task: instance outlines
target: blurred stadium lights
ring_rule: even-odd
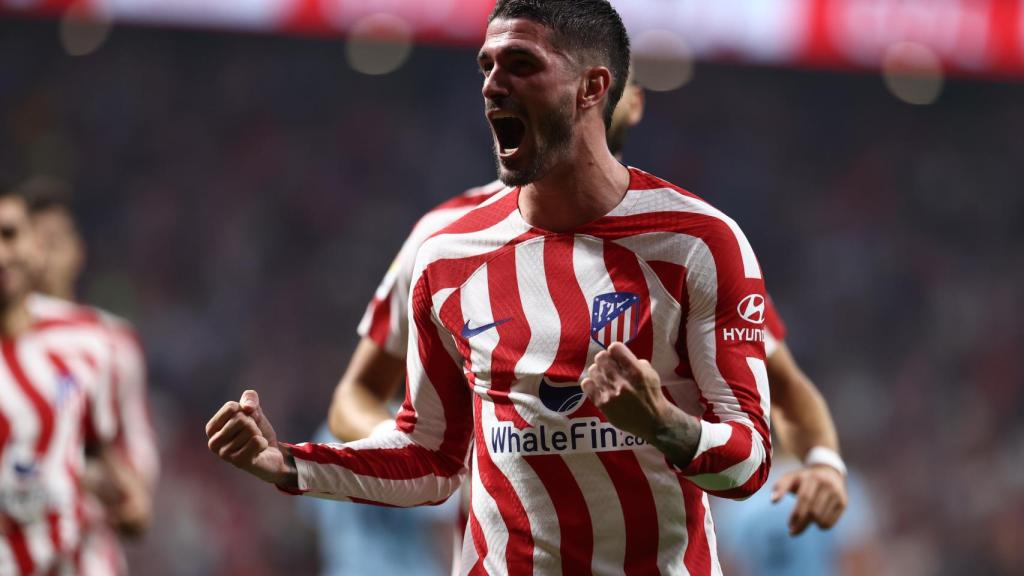
[[[59,35],[62,47],[71,56],[82,56],[91,54],[100,48],[110,35],[112,24],[110,18],[106,16],[104,12],[91,9],[88,0],[78,0],[65,11],[60,20]]]
[[[854,70],[879,70],[891,46],[903,42],[915,42],[932,50],[948,73],[1001,78],[1024,78],[1024,0],[730,0],[722,3],[703,0],[614,0],[634,38],[656,30],[668,30],[685,40],[685,59],[717,59],[777,65]],[[293,34],[352,34],[367,19],[383,13],[404,21],[406,34],[414,42],[477,47],[483,35],[485,20],[495,0],[90,0],[82,5],[110,16],[116,22],[200,26]],[[0,0],[0,14],[60,15],[71,0]],[[387,69],[386,62],[403,60],[402,50],[369,40],[365,52],[374,54],[372,70]],[[638,44],[637,55],[657,60],[680,55]],[[355,43],[362,59],[363,39]]]
[[[413,46],[413,32],[408,23],[403,19],[389,13],[377,13],[363,17],[352,27],[346,49],[347,59],[352,68],[362,73],[370,75],[381,75],[390,73],[401,67],[410,56]]]
[[[924,44],[913,42],[900,42],[892,45],[887,49],[883,57],[882,72],[885,83],[892,94],[904,102],[916,105],[926,105],[934,103],[940,95],[944,84],[944,75],[941,60],[934,50]]]
[[[636,35],[633,41],[636,51],[634,66],[635,79],[638,84],[652,91],[670,91],[682,87],[692,79],[694,72],[694,58],[692,50],[679,34],[669,30],[651,29]]]

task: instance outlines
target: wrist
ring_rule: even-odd
[[[847,468],[841,456],[833,449],[823,446],[814,446],[807,454],[804,459],[804,466],[810,466],[821,465],[829,467],[837,471],[845,478],[847,475]]]

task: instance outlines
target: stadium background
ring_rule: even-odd
[[[15,14],[10,1],[0,24],[0,170],[22,176],[49,174],[68,179],[91,253],[81,295],[138,323],[150,361],[153,414],[160,436],[164,468],[153,529],[129,554],[147,575],[312,573],[315,566],[314,540],[292,500],[220,463],[206,451],[203,424],[222,402],[255,387],[284,439],[307,438],[324,417],[330,394],[355,342],[355,324],[395,251],[419,214],[465,188],[494,178],[470,35],[460,41],[424,35],[399,68],[371,76],[352,69],[352,47],[309,18],[289,24],[314,35],[233,33],[223,19],[211,30],[114,24],[84,30],[96,45],[75,57],[74,23],[59,17],[68,2],[42,3],[44,19]],[[872,492],[887,574],[1018,574],[1024,572],[1024,363],[1020,349],[1024,342],[1024,87],[1017,81],[1024,52],[970,68],[937,51],[949,75],[924,74],[923,106],[865,63],[841,58],[793,58],[794,67],[750,65],[743,50],[708,52],[698,61],[648,61],[649,83],[672,71],[685,86],[649,94],[646,120],[627,139],[626,161],[701,194],[740,222],[759,254],[770,290],[789,325],[791,347],[832,405],[847,462],[864,476]]]

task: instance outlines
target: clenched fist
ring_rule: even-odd
[[[260,407],[258,394],[252,390],[245,390],[239,402],[229,401],[210,419],[206,426],[209,449],[221,459],[266,481],[285,487],[293,487],[297,484],[294,461],[278,443],[276,433]]]

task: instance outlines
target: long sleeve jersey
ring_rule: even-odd
[[[399,506],[435,503],[446,499],[469,473],[473,497],[460,570],[469,574],[649,574],[720,573],[706,493],[742,499],[762,486],[770,463],[769,402],[764,356],[766,298],[760,268],[752,250],[736,223],[693,194],[633,168],[628,192],[610,214],[570,232],[552,233],[528,225],[518,211],[518,189],[504,189],[426,241],[419,250],[410,287],[407,396],[394,433],[343,445],[304,444],[293,447],[302,492],[339,499]],[[701,438],[694,460],[683,470],[641,439],[614,428],[585,397],[579,385],[596,353],[619,340],[658,371],[667,398],[701,420]]]

